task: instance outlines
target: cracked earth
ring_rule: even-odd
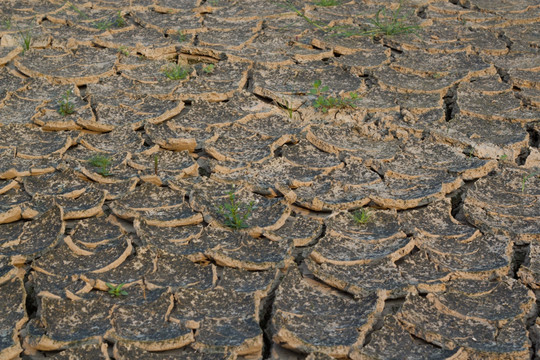
[[[411,0],[402,2],[386,0],[290,1],[276,0],[3,0],[0,11],[0,359],[354,359],[540,359],[540,325],[536,296],[540,288],[540,3],[536,0]],[[361,35],[372,29],[378,12],[417,30],[413,33]],[[317,97],[343,99],[354,94],[358,100],[341,100],[351,106],[317,107]]]

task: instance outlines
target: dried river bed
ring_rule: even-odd
[[[346,359],[540,359],[540,326],[536,296],[540,287],[540,5],[537,0],[411,0],[402,2],[383,0],[290,1],[243,0],[4,0],[0,5],[0,351],[0,359]]]

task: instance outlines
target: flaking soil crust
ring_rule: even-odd
[[[260,0],[93,0],[87,1],[7,0],[0,5],[0,359],[349,359],[540,359],[540,320],[535,299],[540,287],[540,57],[539,44],[540,4],[533,0],[484,1],[480,0],[338,0],[334,1]]]

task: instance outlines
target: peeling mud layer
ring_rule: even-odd
[[[540,290],[540,1],[531,0],[378,0],[4,0],[0,2],[0,359],[188,359],[192,360],[279,359],[432,359],[540,359],[540,322],[536,297]]]

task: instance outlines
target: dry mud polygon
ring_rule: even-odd
[[[540,320],[537,305],[540,283],[540,5],[539,0],[365,0],[309,1],[289,0],[7,0],[0,2],[0,359],[211,359],[356,359],[540,359]],[[397,21],[420,28],[414,33],[365,35],[377,19],[394,13]],[[345,106],[320,106],[322,101],[345,97]]]

